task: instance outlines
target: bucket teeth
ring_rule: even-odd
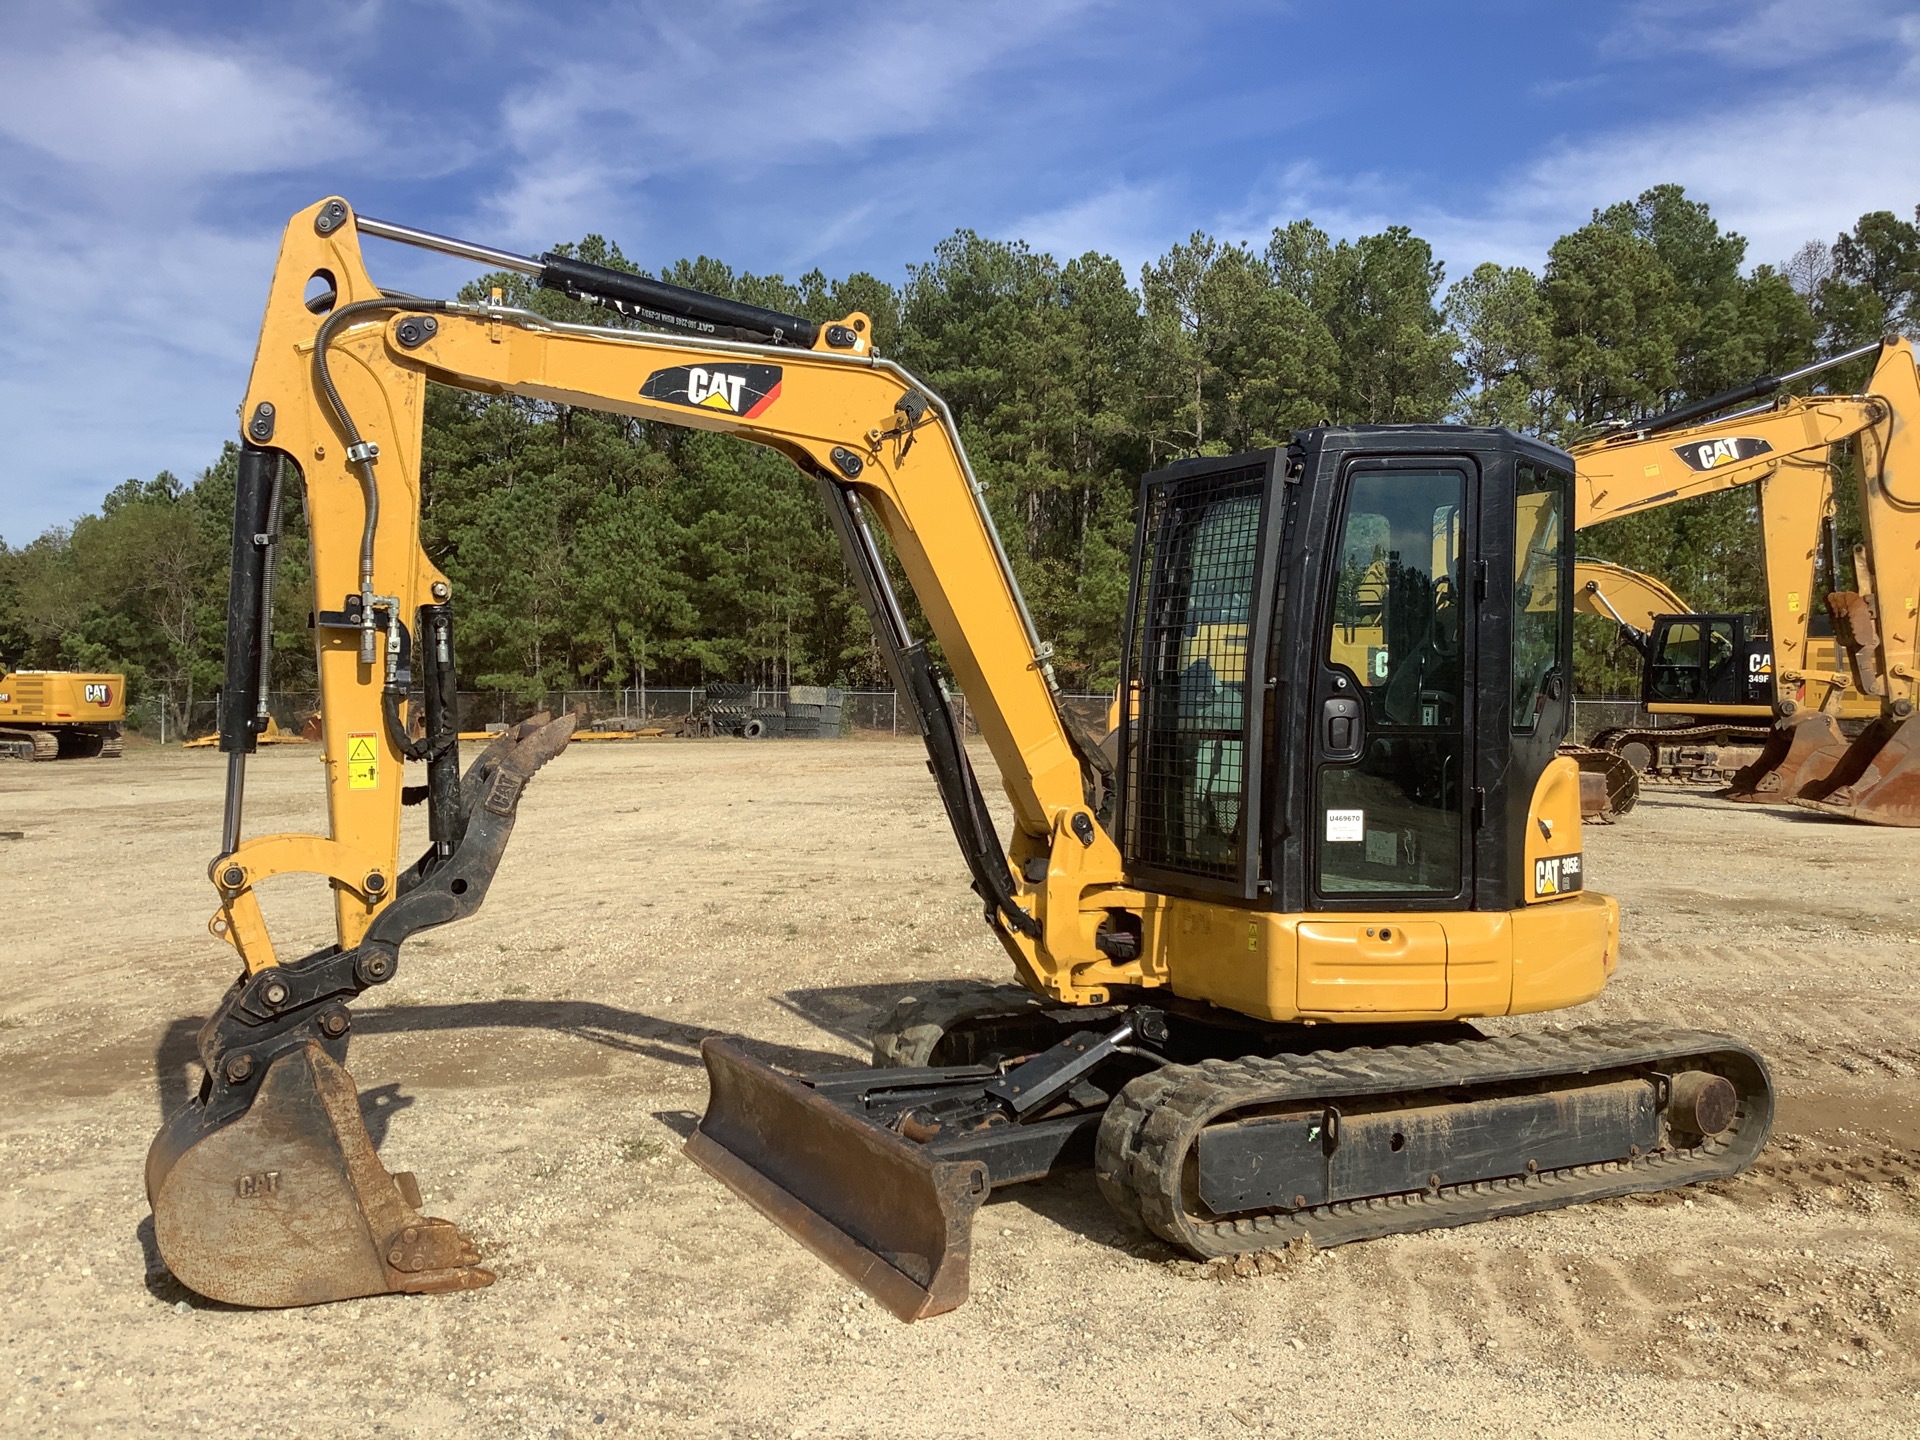
[[[1920,716],[1903,719],[1887,717],[1875,722],[1859,735],[1822,780],[1801,789],[1796,802],[1802,806],[1873,824],[1906,827],[1920,826]]]
[[[184,1286],[210,1299],[247,1307],[298,1306],[385,1293],[433,1293],[480,1288],[493,1280],[470,1240],[449,1222],[419,1214],[419,1190],[411,1174],[390,1174],[380,1163],[362,1120],[354,1080],[315,1042],[281,1055],[269,1066],[251,1105],[235,1119],[209,1122],[201,1101],[190,1102],[164,1125],[149,1154],[147,1176],[157,1244],[167,1267]]]
[[[1823,712],[1803,712],[1774,726],[1758,758],[1735,773],[1726,796],[1731,800],[1753,802],[1779,802],[1797,799],[1810,786],[1818,784],[1834,769],[1849,746],[1834,717]]]

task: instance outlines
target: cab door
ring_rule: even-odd
[[[1354,458],[1341,474],[1342,498],[1321,599],[1316,690],[1311,706],[1314,759],[1309,812],[1309,906],[1317,910],[1461,909],[1472,888],[1471,799],[1473,792],[1475,627],[1469,620],[1472,526],[1478,479],[1474,462],[1458,456]],[[1426,962],[1444,1005],[1444,946]]]

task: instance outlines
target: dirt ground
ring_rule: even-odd
[[[1247,1278],[1217,1277],[1120,1224],[1085,1175],[1000,1192],[977,1222],[972,1303],[932,1322],[900,1326],[679,1154],[679,1138],[706,1100],[697,1042],[719,1030],[753,1036],[776,1063],[804,1069],[858,1058],[873,1013],[932,980],[1008,973],[981,923],[916,743],[673,741],[570,750],[530,788],[512,849],[481,915],[410,945],[401,977],[360,1005],[351,1062],[387,1166],[417,1171],[431,1210],[470,1228],[500,1279],[457,1297],[373,1299],[289,1313],[232,1311],[187,1296],[153,1255],[140,1174],[161,1113],[188,1092],[192,1033],[230,977],[231,962],[206,933],[223,764],[214,752],[135,750],[124,761],[0,766],[0,851],[9,875],[0,982],[0,1434],[894,1436],[1849,1435],[1920,1433],[1920,836],[1661,790],[1622,824],[1588,831],[1589,879],[1626,908],[1624,965],[1606,997],[1555,1022],[1647,1016],[1743,1034],[1772,1060],[1784,1100],[1774,1142],[1749,1175],[1707,1188],[1349,1246]],[[316,751],[288,746],[259,756],[249,786],[251,832],[321,824]],[[297,891],[269,913],[287,952],[327,926],[321,895]]]

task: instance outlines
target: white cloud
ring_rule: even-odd
[[[1804,73],[1813,62],[1864,43],[1878,43],[1912,25],[1911,5],[1902,0],[1823,0],[1816,6],[1794,0],[1641,0],[1602,44],[1603,52],[1632,61],[1646,55],[1678,52],[1709,55],[1736,68],[1755,71],[1782,70]]]
[[[883,0],[832,7],[790,7],[762,1],[744,4],[628,12],[625,28],[602,26],[595,55],[540,66],[503,104],[504,139],[519,158],[481,208],[495,228],[528,243],[627,217],[640,182],[651,176],[686,175],[720,185],[941,127],[965,129],[980,82],[1093,8],[1097,0],[979,0],[967,6],[914,11]],[[831,196],[833,205],[856,204],[858,196]],[[546,177],[556,165],[565,179],[557,186]]]
[[[1779,263],[1810,238],[1829,239],[1869,209],[1907,210],[1920,199],[1920,94],[1907,90],[1782,97],[1687,125],[1650,127],[1598,141],[1562,146],[1520,173],[1506,203],[1510,223],[1543,229],[1549,216],[1566,216],[1578,223],[1593,204],[1632,197],[1653,184],[1672,180],[1712,206],[1720,223],[1749,237],[1749,261]]]
[[[0,31],[0,135],[31,151],[120,187],[201,186],[227,177],[257,174],[307,162],[319,151],[335,156],[353,155],[366,144],[366,130],[352,108],[329,102],[329,85],[316,74],[257,53],[223,45],[191,45],[168,35],[107,34],[90,14],[72,7],[18,8]]]
[[[1354,236],[1401,223],[1431,242],[1455,279],[1483,260],[1540,268],[1554,239],[1589,220],[1592,211],[1670,181],[1710,205],[1720,224],[1748,238],[1748,264],[1784,262],[1807,239],[1830,239],[1867,211],[1887,208],[1908,216],[1920,198],[1920,18],[1867,26],[1886,6],[1844,3],[1837,33],[1855,41],[1868,32],[1894,52],[1894,83],[1866,84],[1854,69],[1810,73],[1788,85],[1769,80],[1702,115],[1675,115],[1555,143],[1515,165],[1492,189],[1422,198],[1413,182],[1374,172],[1334,174],[1310,163],[1296,163],[1265,181],[1244,205],[1215,213],[1208,228],[1220,236],[1260,243],[1274,226],[1307,214],[1336,236]],[[1694,30],[1690,43],[1696,51],[1745,51],[1793,20],[1818,30],[1802,7],[1774,5],[1721,32]],[[1157,248],[1183,237],[1193,225],[1185,219],[1163,223]],[[1643,28],[1644,43],[1665,37]]]
[[[1164,218],[1173,207],[1164,185],[1121,182],[1077,201],[1024,216],[998,229],[1010,239],[1023,239],[1036,250],[1048,252],[1064,262],[1092,250],[1116,257],[1132,276],[1167,247]]]

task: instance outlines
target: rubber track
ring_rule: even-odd
[[[1304,1236],[1321,1248],[1391,1234],[1441,1228],[1731,1176],[1746,1168],[1765,1144],[1772,1122],[1772,1086],[1765,1061],[1745,1044],[1725,1036],[1628,1021],[1573,1030],[1390,1048],[1361,1048],[1271,1059],[1255,1058],[1166,1067],[1130,1082],[1111,1103],[1099,1131],[1095,1160],[1100,1187],[1117,1211],[1200,1259],[1278,1248]],[[1634,1068],[1665,1067],[1674,1062],[1727,1075],[1741,1096],[1736,1118],[1729,1130],[1690,1149],[1663,1150],[1634,1159],[1335,1203],[1302,1210],[1209,1220],[1190,1213],[1181,1199],[1187,1157],[1202,1127],[1227,1112],[1272,1104],[1321,1104],[1353,1098],[1500,1085]]]

